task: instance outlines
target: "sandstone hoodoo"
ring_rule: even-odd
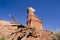
[[[33,27],[37,30],[38,29],[39,30],[43,30],[43,26],[42,28],[43,23],[34,13],[35,11],[36,10],[31,7],[29,7],[27,11],[28,15],[28,20],[27,24],[28,22],[28,27]]]
[[[4,20],[0,20],[0,36],[5,36],[9,39],[7,40],[51,40],[48,38],[52,37],[50,36],[54,34],[52,31],[46,30],[43,29],[43,23],[34,13],[35,11],[36,10],[31,7],[30,6],[27,10],[27,15],[28,13],[27,20],[27,25],[25,26],[19,23],[6,21]]]

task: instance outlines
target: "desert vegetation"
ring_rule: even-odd
[[[9,39],[5,36],[0,36],[0,40],[7,40]]]
[[[49,39],[50,40],[60,40],[60,32],[56,32],[52,35],[51,36]]]
[[[54,32],[53,36],[52,34],[51,37],[47,40],[60,40],[60,32]],[[0,40],[7,40],[9,39],[5,36],[0,36]]]

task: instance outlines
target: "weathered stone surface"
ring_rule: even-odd
[[[0,36],[5,35],[5,36],[9,36],[11,33],[16,32],[18,26],[13,26],[12,27],[11,22],[3,20],[0,20]]]
[[[14,39],[12,40],[17,40],[19,37],[20,40],[25,37],[26,33],[29,32],[29,33],[26,37],[25,39],[28,40],[48,40],[49,37],[54,34],[53,32],[46,30],[41,30],[37,31],[39,30],[35,30],[32,28],[21,28],[19,29],[18,30],[18,31],[14,33],[10,36],[11,38],[11,40]],[[13,38],[12,39],[12,37],[13,37]]]
[[[10,25],[6,26],[2,25],[1,27],[0,25],[0,36],[4,35],[8,37],[9,39],[10,40],[23,40],[21,39],[30,40],[48,40],[48,39],[53,33],[53,32],[46,30],[37,30],[33,27],[29,28],[30,27],[25,27],[21,26],[21,28],[17,26],[10,26],[12,25],[8,26]],[[27,34],[25,33],[30,32]]]
[[[44,32],[46,31],[40,31],[40,33],[37,33],[33,36],[28,37],[27,40],[31,39],[32,40],[48,40],[48,38],[54,33],[48,32],[50,31]],[[38,36],[38,34],[39,34],[39,35]]]
[[[27,25],[30,27],[35,27],[36,30],[43,30],[43,26],[42,28],[43,23],[42,22],[34,13],[35,12],[33,8],[29,7],[31,8],[28,8],[27,12],[28,10],[28,18]]]

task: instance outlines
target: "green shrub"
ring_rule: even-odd
[[[1,35],[0,40],[7,40],[7,37],[6,36],[2,36]]]
[[[60,32],[55,32],[55,34],[51,35],[52,36],[48,39],[51,40],[60,40]]]
[[[58,32],[57,31],[56,36],[58,39],[59,40],[60,40],[60,32]]]

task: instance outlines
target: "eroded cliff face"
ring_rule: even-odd
[[[34,13],[35,11],[36,10],[31,7],[29,7],[27,11],[28,15],[27,19],[28,17],[28,19],[27,23],[28,27],[33,27],[37,30],[43,30],[43,22],[38,18],[40,17],[37,17]]]
[[[0,36],[4,36],[2,35],[7,36],[9,36],[12,32],[16,32],[17,28],[16,24],[14,27],[13,25],[12,27],[11,22],[3,20],[0,20]]]
[[[46,30],[36,30],[33,28],[19,28],[18,30],[10,35],[10,40],[24,40],[22,39],[27,40],[49,40],[50,36],[54,34],[53,32]]]
[[[38,26],[34,27],[29,27],[31,26],[27,27],[29,26],[17,25],[10,23],[12,22],[7,21],[3,21],[1,22],[0,23],[0,36],[4,36],[8,37],[8,40],[49,40],[50,36],[54,34],[52,31],[46,30],[37,30],[36,27]],[[5,23],[7,24],[4,24]]]
[[[15,24],[11,25],[10,24],[8,25],[4,24],[6,25],[0,24],[0,36],[4,36],[8,37],[9,40],[49,40],[50,36],[54,34],[52,31],[46,30],[38,30],[34,27],[29,27],[31,26],[27,27],[29,26],[17,25],[13,25]],[[4,22],[4,21],[3,20],[3,22]],[[7,22],[6,21],[6,23],[7,23]]]
[[[12,32],[16,32],[17,28],[16,26],[0,26],[0,36],[4,36],[3,35],[5,36],[9,36]]]
[[[9,40],[48,40],[49,37],[50,39],[50,36],[54,34],[54,33],[48,30],[37,30],[34,28],[25,27],[21,26],[17,27],[19,26],[5,26],[1,28],[0,26],[0,28],[1,32],[0,30],[0,36],[4,36],[3,35],[7,36]]]

